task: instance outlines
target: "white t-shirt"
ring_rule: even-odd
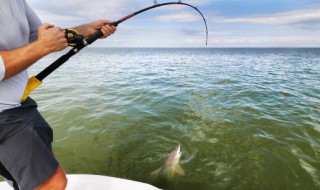
[[[38,28],[41,24],[40,20],[26,2],[25,0],[0,0],[0,51],[8,50],[12,50],[27,45],[31,42],[37,39],[38,35]],[[20,106],[20,102],[28,80],[28,74],[26,70],[8,79],[3,80],[5,68],[2,59],[0,55],[0,113],[4,110]]]

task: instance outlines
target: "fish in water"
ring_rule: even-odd
[[[158,176],[159,177],[172,178],[176,172],[177,173],[183,177],[185,174],[184,170],[183,170],[179,164],[179,160],[181,156],[180,145],[180,143],[168,156],[163,166],[152,173],[153,174]]]

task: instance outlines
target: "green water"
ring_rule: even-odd
[[[313,190],[320,189],[320,49],[88,49],[75,57],[46,80],[33,96],[38,102],[40,110],[54,129],[54,147],[57,158],[68,173],[81,173],[107,175],[149,183],[166,190],[278,190]],[[156,179],[149,174],[164,163],[166,156],[180,143],[182,153],[180,163],[186,174],[185,176],[176,175],[173,179],[163,180]],[[56,59],[58,55],[53,55],[43,60],[31,69],[30,73],[36,73]]]

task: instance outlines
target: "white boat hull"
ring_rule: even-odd
[[[96,175],[74,174],[69,174],[71,175],[67,175],[68,181],[68,185],[66,189],[67,190],[130,190],[159,190],[159,189],[153,186],[148,184],[130,180],[123,179],[112,177]],[[0,190],[12,190],[12,188],[5,182],[0,182]]]

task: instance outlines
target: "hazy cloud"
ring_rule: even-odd
[[[166,15],[156,16],[155,19],[164,22],[191,22],[202,21],[202,17],[196,12],[180,12],[178,13],[173,14],[169,15]]]
[[[225,18],[211,19],[216,22],[229,23],[241,23],[262,24],[273,24],[297,26],[302,26],[309,25],[307,26],[318,25],[319,27],[320,21],[320,6],[316,6],[318,7],[312,7],[302,10],[289,11],[287,12],[274,14],[266,15],[254,15],[249,17],[235,18]]]
[[[65,16],[66,18],[77,17],[78,20],[83,20],[94,19],[103,17],[108,18],[117,19],[147,6],[153,5],[153,1],[137,0],[119,0],[115,1],[95,0],[90,1],[70,0],[67,1],[63,0],[52,0],[44,2],[40,2],[39,0],[30,0],[28,1],[31,5],[42,17],[46,19],[48,18],[52,20],[56,18],[60,21],[60,18]],[[182,2],[190,3],[196,6],[204,5],[213,1],[211,0],[186,0]],[[172,10],[176,11],[188,9],[188,7],[184,6],[167,6],[160,9],[166,11]],[[162,1],[158,0],[158,3],[168,2],[166,1]],[[62,16],[58,18],[57,16]],[[50,17],[53,16],[53,18]]]
[[[117,16],[123,12],[127,12],[130,13],[130,9],[134,10],[138,4],[130,0],[124,0],[110,1],[106,2],[105,0],[95,0],[90,3],[90,1],[68,0],[69,1],[61,0],[53,0],[47,1],[42,3],[37,0],[32,0],[34,1],[30,1],[31,6],[38,12],[43,12],[50,13],[53,15],[58,15],[72,17],[78,17],[79,20],[98,18],[102,16],[107,17],[113,17]],[[45,17],[50,17],[50,15],[42,15]]]

